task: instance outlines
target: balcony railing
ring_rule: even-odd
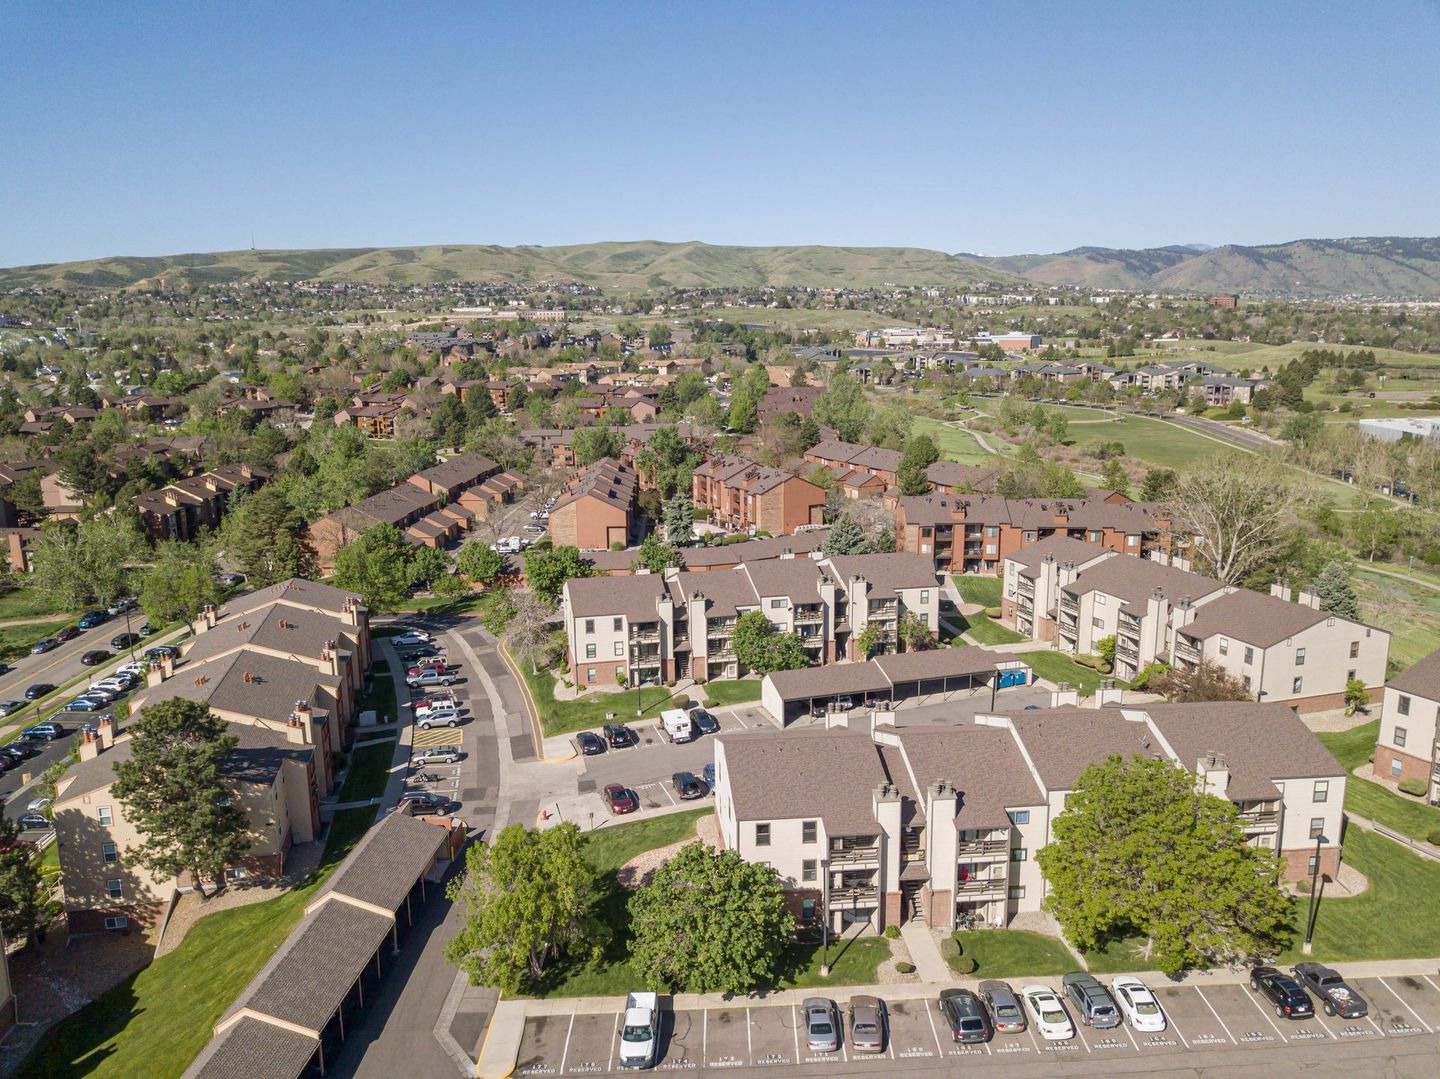
[[[1184,638],[1177,635],[1174,646],[1175,654],[1180,657],[1196,661],[1199,657],[1199,651]]]
[[[1062,593],[1059,601],[1059,605],[1062,610],[1078,614],[1079,606],[1077,601],[1066,593]]]
[[[957,853],[968,857],[1007,856],[1010,849],[1008,840],[1003,839],[963,842],[957,845]]]
[[[957,881],[956,886],[956,895],[971,895],[1001,892],[1005,890],[1008,884],[1008,879],[1004,877],[996,877],[994,878],[975,878]]]
[[[878,887],[862,887],[861,888],[839,889],[832,891],[829,896],[830,904],[833,909],[851,909],[876,905],[878,901]]]
[[[659,631],[657,629],[646,631],[631,631],[629,639],[632,644],[637,643],[642,643],[659,644]]]
[[[1279,813],[1275,811],[1252,811],[1239,814],[1243,828],[1274,827],[1279,823]]]
[[[808,624],[816,624],[823,623],[824,616],[823,611],[818,609],[812,610],[808,610],[800,608],[795,609],[794,621],[797,625]]]
[[[829,854],[829,861],[832,866],[837,867],[879,861],[880,851],[878,844],[870,846],[849,846],[841,848],[832,849]]]

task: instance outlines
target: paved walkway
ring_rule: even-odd
[[[902,925],[900,934],[910,954],[910,961],[916,966],[916,974],[922,982],[937,983],[948,982],[953,976],[949,966],[942,957],[934,934],[929,927],[916,920],[911,920]]]

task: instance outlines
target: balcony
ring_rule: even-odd
[[[638,631],[632,629],[629,638],[630,644],[659,644],[660,637],[658,628]]]
[[[957,881],[955,891],[956,897],[963,896],[973,897],[978,895],[995,894],[1003,894],[1008,886],[1008,877],[1001,876],[990,878],[977,878]]]
[[[1059,601],[1059,606],[1061,610],[1074,614],[1078,616],[1079,610],[1078,601],[1073,598],[1070,594],[1062,592]]]
[[[1274,829],[1279,823],[1279,813],[1275,811],[1260,810],[1240,813],[1241,827],[1246,830],[1261,829]]]
[[[847,845],[836,848],[832,848],[829,854],[829,862],[832,867],[839,867],[878,862],[880,855],[880,849],[878,844],[872,845]]]
[[[823,610],[817,607],[798,607],[794,608],[794,621],[796,625],[822,624],[824,619]]]
[[[1034,593],[1034,582],[1027,578],[1021,578],[1017,587],[1018,594],[1033,599]]]
[[[879,891],[875,886],[831,890],[829,898],[831,909],[852,909],[873,907],[878,903]]]
[[[993,839],[958,843],[957,848],[957,854],[967,858],[1008,857],[1010,846],[1009,840],[1004,839]]]
[[[1138,651],[1135,645],[1122,638],[1117,638],[1115,645],[1115,653],[1118,658],[1129,660],[1133,664],[1138,663]]]
[[[1186,638],[1178,635],[1175,639],[1174,648],[1175,655],[1179,658],[1194,662],[1198,662],[1200,654],[1197,648]]]
[[[898,618],[898,605],[892,602],[888,603],[871,604],[868,609],[868,615],[871,620],[892,620]]]

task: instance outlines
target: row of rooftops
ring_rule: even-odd
[[[660,574],[572,579],[565,584],[571,616],[582,618],[624,616],[633,624],[657,621],[656,601],[667,599],[682,611],[697,594],[705,599],[707,617],[723,617],[735,614],[741,609],[760,608],[767,598],[785,597],[793,604],[821,603],[821,584],[848,590],[850,582],[863,577],[869,599],[895,598],[899,589],[938,587],[933,565],[927,557],[904,554],[834,556],[820,560],[800,558],[747,561],[730,570],[700,572],[672,569]]]
[[[1108,529],[1130,535],[1156,532],[1162,527],[1154,503],[1132,501],[1118,494],[1096,495],[1079,498],[1048,498],[1018,499],[982,494],[932,494],[900,497],[897,502],[906,525],[937,526],[964,523],[983,525],[1007,525],[1027,531],[1060,527],[1101,530]]]
[[[881,787],[899,791],[911,819],[923,818],[925,790],[940,782],[957,791],[956,828],[1008,828],[1010,809],[1046,805],[1049,793],[1071,791],[1086,768],[1113,755],[1169,760],[1194,771],[1199,761],[1221,758],[1229,776],[1224,796],[1235,802],[1279,799],[1278,781],[1343,777],[1344,769],[1284,703],[1227,702],[1214,704],[1111,706],[1098,709],[1062,708],[1005,713],[947,726],[892,727],[895,745],[882,744],[869,733],[838,729],[722,734],[726,773],[737,818],[748,821],[821,818],[829,836],[877,833],[873,796]]]
[[[551,515],[583,498],[601,499],[628,510],[633,509],[639,491],[639,475],[633,468],[606,456],[578,471],[572,478],[551,509]]]
[[[791,471],[758,464],[744,457],[728,454],[719,454],[706,461],[694,470],[694,475],[751,495],[763,494],[797,477]]]
[[[239,488],[252,489],[268,480],[270,475],[267,471],[248,464],[227,464],[199,475],[176,480],[159,489],[134,496],[132,502],[140,513],[166,514],[182,505],[200,505]]]

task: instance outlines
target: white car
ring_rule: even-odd
[[[137,679],[144,679],[149,669],[149,662],[130,661],[124,664],[115,670],[117,675],[126,674],[130,675]]]
[[[452,707],[446,708],[439,707],[431,709],[417,717],[416,725],[419,729],[428,730],[434,727],[443,726],[452,728],[458,725],[460,721],[459,712]]]
[[[392,638],[392,644],[397,647],[405,647],[429,644],[432,640],[431,636],[423,630],[411,629]]]
[[[1163,1032],[1167,1025],[1166,1017],[1158,1001],[1150,990],[1137,978],[1127,975],[1115,977],[1111,984],[1112,994],[1130,1026],[1137,1031],[1151,1033]]]
[[[458,706],[453,693],[443,692],[420,698],[414,704],[415,715],[418,717],[438,708],[450,709],[455,710]]]
[[[1050,1041],[1067,1041],[1075,1037],[1075,1029],[1058,995],[1045,985],[1033,984],[1022,987],[1021,995],[1037,1029],[1043,1038]]]

